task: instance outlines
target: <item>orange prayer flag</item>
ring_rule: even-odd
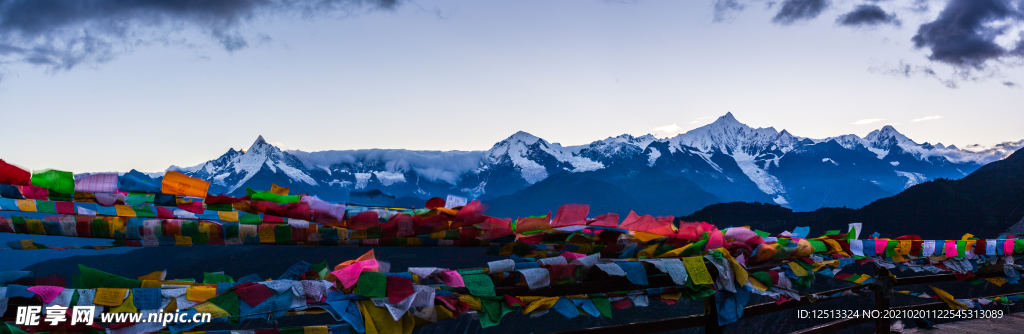
[[[169,194],[199,197],[206,198],[210,183],[206,181],[197,178],[193,178],[176,171],[167,171],[163,178],[162,183],[161,192],[165,194]]]
[[[272,184],[270,192],[274,194],[285,196],[287,196],[289,192],[289,188],[277,186],[276,184]]]

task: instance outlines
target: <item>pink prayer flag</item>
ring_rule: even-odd
[[[600,215],[592,219],[587,220],[587,225],[596,226],[617,227],[619,218],[618,214],[614,213],[609,213]]]
[[[179,208],[186,211],[198,214],[204,214],[204,208],[201,201],[193,201],[181,203],[178,203],[177,206]]]
[[[877,240],[876,238],[875,243],[875,251],[878,256],[885,256],[882,254],[884,254],[887,244],[887,240]]]
[[[585,225],[587,221],[587,216],[589,212],[589,205],[585,204],[567,203],[558,208],[557,212],[551,224],[552,227],[560,227],[578,225]]]
[[[118,173],[97,173],[91,175],[85,176],[75,180],[75,190],[81,192],[106,193],[114,193],[118,191],[117,185],[118,183]]]
[[[559,255],[561,256],[565,258],[566,258],[567,262],[571,262],[574,260],[585,257],[587,256],[584,254],[575,253],[566,251]]]
[[[957,248],[956,245],[956,241],[952,240],[946,240],[945,243],[944,250],[947,257],[954,257],[958,256]]]
[[[439,274],[440,279],[447,285],[453,287],[465,287],[465,285],[462,276],[458,272],[453,270],[444,271]]]
[[[1004,255],[1012,255],[1014,250],[1014,242],[1011,240],[1003,240],[1004,244]]]
[[[370,271],[379,268],[379,263],[375,260],[363,260],[355,263],[339,270],[335,270],[331,274],[338,278],[342,283],[345,288],[349,288],[355,284],[358,280],[359,276],[362,271]]]
[[[44,303],[49,303],[61,293],[64,289],[63,287],[53,286],[49,286],[41,285],[27,288],[28,291],[35,293],[40,296]]]

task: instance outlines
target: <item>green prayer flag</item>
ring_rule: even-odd
[[[826,244],[822,241],[818,240],[809,240],[809,243],[813,246],[814,250],[815,253],[826,252],[827,248]]]
[[[292,226],[283,224],[281,225],[274,226],[274,232],[275,240],[274,238],[275,243],[279,244],[292,243]]]
[[[279,329],[279,333],[282,334],[304,334],[306,330],[302,327],[293,327],[291,328],[285,328]]]
[[[57,213],[56,210],[55,202],[51,201],[40,200],[36,200],[36,208],[37,212],[42,213],[49,213],[53,214]]]
[[[457,272],[461,275],[466,276],[464,275],[484,274],[484,269],[482,268],[476,268],[474,269],[457,269]]]
[[[821,236],[826,236],[840,234],[840,230],[830,230],[824,233],[826,234],[823,235]]]
[[[479,317],[482,328],[488,328],[499,324],[500,320],[504,315],[513,311],[513,309],[504,302],[504,298],[482,298],[480,299],[483,316]]]
[[[770,235],[770,233],[768,232],[763,231],[755,229],[754,232],[759,236],[763,238],[771,236]]]
[[[598,310],[600,311],[601,315],[612,319],[611,306],[608,297],[604,296],[590,296],[595,305]]]
[[[230,292],[224,293],[216,296],[208,300],[210,302],[234,316],[240,315],[239,299],[236,293],[232,291]]]
[[[281,195],[275,194],[268,192],[256,192],[250,196],[252,200],[260,200],[269,201],[281,204],[296,203],[300,201],[301,197],[300,195]]]
[[[495,296],[494,286],[490,277],[485,274],[473,274],[471,275],[463,275],[462,277],[465,284],[471,295],[485,297],[491,297]]]
[[[382,298],[386,296],[386,287],[387,277],[385,274],[377,272],[362,272],[356,284],[355,294],[370,298]]]
[[[31,185],[55,191],[61,193],[70,194],[74,193],[75,186],[73,174],[70,172],[48,169],[32,175],[30,180]]]
[[[755,272],[749,274],[750,277],[755,279],[766,287],[770,288],[773,286],[770,274],[763,271]]]
[[[71,307],[78,305],[78,303],[80,299],[80,295],[77,289],[73,293],[73,294],[72,298],[68,306]]]
[[[230,276],[225,274],[219,273],[212,273],[204,272],[204,278],[203,283],[206,284],[229,283],[235,283],[234,279]]]

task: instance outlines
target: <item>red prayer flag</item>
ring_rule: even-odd
[[[585,225],[587,221],[586,219],[589,212],[589,205],[585,204],[570,203],[564,204],[558,208],[557,212],[551,224],[552,227],[560,227],[578,225]]]
[[[31,173],[26,170],[10,164],[1,159],[0,160],[0,184],[7,184],[25,186],[30,186]]]

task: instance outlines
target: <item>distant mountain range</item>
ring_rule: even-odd
[[[894,196],[880,199],[859,209],[839,208],[824,208],[810,212],[798,212],[773,204],[733,202],[712,205],[679,219],[686,221],[708,221],[721,227],[747,225],[775,232],[799,226],[813,226],[812,234],[825,232],[832,229],[844,230],[849,222],[863,222],[866,233],[879,232],[885,237],[893,237],[915,234],[927,239],[932,238],[959,239],[964,233],[972,233],[981,238],[993,238],[1006,231],[1024,218],[1024,148],[1004,159],[986,165],[960,180],[938,179],[915,185]]]
[[[212,182],[210,193],[244,194],[245,188],[268,189],[273,183],[292,188],[293,193],[311,193],[329,201],[346,202],[350,191],[380,190],[399,198],[398,204],[421,204],[427,198],[451,194],[482,199],[491,206],[493,214],[542,214],[574,199],[592,204],[592,211],[628,212],[628,207],[651,214],[687,214],[710,204],[736,201],[774,203],[802,212],[825,207],[860,207],[884,197],[891,196],[913,185],[938,178],[959,179],[991,161],[1003,158],[1006,153],[996,150],[974,152],[940,144],[917,144],[888,125],[862,138],[852,134],[822,139],[803,138],[772,128],[752,128],[737,121],[730,112],[711,123],[671,138],[623,135],[578,146],[563,146],[520,131],[485,151],[422,151],[377,149],[310,152],[279,149],[259,137],[246,151],[229,150],[220,157],[192,167],[173,166],[169,168]]]

